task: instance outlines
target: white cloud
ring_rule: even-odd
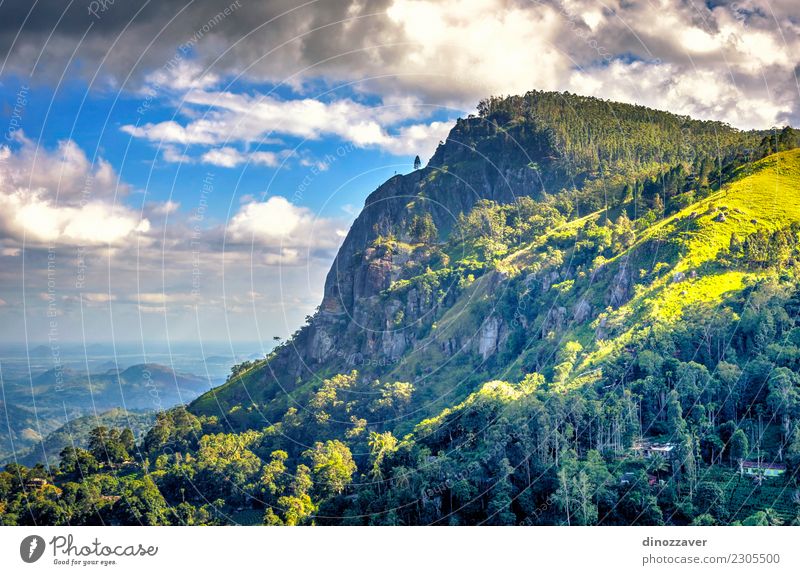
[[[206,163],[223,167],[234,167],[244,161],[240,152],[232,147],[224,147],[210,150],[204,154],[201,159]]]
[[[38,145],[19,131],[14,136],[19,149],[13,151],[7,146],[0,147],[0,170],[4,192],[13,187],[14,189],[47,190],[49,194],[63,202],[78,201],[125,196],[129,191],[129,187],[119,181],[111,164],[99,157],[93,166],[83,150],[72,140],[61,140],[54,150],[48,150]]]
[[[492,94],[523,93],[533,88],[554,89],[572,64],[562,43],[564,21],[555,8],[541,2],[525,5],[503,0],[395,0],[387,11],[388,20],[402,33],[402,46],[393,65],[393,73],[418,69],[425,74],[398,76],[398,82],[414,90],[425,85],[425,92],[446,100],[463,102],[466,95],[470,100]]]
[[[47,336],[47,313],[57,314],[62,333],[89,333],[94,337],[110,337],[108,309],[114,308],[113,322],[119,330],[137,333],[143,324],[148,338],[154,333],[164,334],[163,314],[168,313],[170,337],[219,337],[219,326],[226,322],[225,312],[241,312],[245,320],[235,319],[234,329],[241,334],[242,322],[258,321],[282,333],[289,333],[319,298],[324,275],[342,239],[347,222],[317,217],[310,209],[293,205],[282,197],[258,201],[253,196],[241,205],[228,227],[209,220],[197,229],[189,213],[182,213],[177,201],[147,202],[143,206],[147,219],[142,219],[139,210],[116,202],[109,190],[96,187],[88,198],[78,192],[59,197],[55,191],[64,154],[41,149],[37,165],[50,179],[39,174],[41,187],[33,190],[25,186],[19,151],[0,148],[0,245],[2,257],[0,293],[19,293],[24,251],[24,278],[35,301],[29,300],[26,326],[17,322],[18,315],[11,314],[7,328]],[[60,149],[69,151],[70,165],[84,168],[73,170],[69,180],[76,182],[97,172],[76,145],[66,142]],[[303,307],[289,306],[287,324],[275,314],[286,294],[304,294]],[[229,294],[251,293],[255,284],[263,297],[252,294],[246,305],[226,306]],[[92,179],[116,183],[118,176],[106,166],[102,175]],[[56,242],[57,265],[51,272],[49,241]],[[253,339],[259,331],[248,323],[248,337]],[[150,230],[150,221],[157,222],[161,229]],[[284,267],[276,282],[275,266]],[[196,308],[204,326],[198,329]],[[56,289],[51,293],[48,286],[51,280]],[[252,301],[259,299],[255,311]]]
[[[141,305],[152,305],[167,304],[171,303],[176,304],[187,304],[197,299],[193,294],[169,291],[170,292],[163,291],[161,292],[142,292],[134,294],[129,298],[129,301],[137,302]]]
[[[0,148],[0,236],[20,242],[42,243],[47,242],[94,245],[103,244],[118,244],[130,236],[146,233],[151,225],[128,207],[113,201],[114,194],[127,192],[127,186],[118,183],[117,175],[108,163],[100,159],[93,167],[83,151],[72,141],[62,141],[54,152],[38,148],[30,141],[20,136],[21,149],[14,153],[7,147]]]
[[[9,193],[0,193],[0,233],[19,241],[48,242],[83,244],[115,244],[134,234],[145,233],[150,229],[149,220],[139,218],[132,210],[121,206],[115,206],[100,202],[91,203],[78,207],[56,205],[54,201],[45,198],[39,193],[20,190]]]
[[[242,205],[236,215],[230,221],[225,232],[230,242],[246,244],[258,244],[263,250],[263,262],[267,265],[298,263],[307,258],[307,253],[319,250],[331,251],[336,249],[341,242],[346,232],[340,221],[317,217],[308,208],[297,206],[280,196],[273,196],[262,202],[254,201]]]
[[[177,212],[180,208],[181,203],[172,200],[168,200],[164,202],[154,202],[148,206],[151,213],[155,215],[162,216],[170,215]]]
[[[717,0],[713,2],[598,0],[350,0],[303,4],[288,0],[253,3],[232,14],[192,46],[191,55],[180,50],[180,60],[170,73],[154,71],[175,57],[177,49],[196,33],[198,24],[219,13],[219,1],[195,0],[188,11],[180,0],[164,0],[141,9],[131,21],[116,10],[87,35],[78,15],[37,8],[33,13],[37,26],[18,27],[27,16],[27,8],[13,9],[0,24],[6,38],[7,68],[12,71],[29,72],[31,55],[44,51],[36,72],[49,78],[60,78],[69,58],[81,63],[83,74],[97,73],[104,81],[139,88],[146,78],[180,90],[195,89],[208,90],[235,76],[247,82],[287,85],[301,93],[321,80],[335,86],[348,84],[385,102],[394,95],[414,96],[429,105],[453,105],[469,111],[481,97],[541,89],[564,89],[571,84],[574,71],[619,58],[674,64],[681,75],[691,71],[713,74],[718,83],[729,77],[747,100],[771,99],[768,94],[791,103],[794,123],[800,121],[800,103],[794,69],[800,50],[796,0]],[[353,128],[352,141],[361,133],[368,139],[378,134],[367,125]],[[194,140],[201,135],[177,130],[177,137]],[[204,145],[222,145],[225,141],[211,141]],[[175,132],[175,126],[163,125],[164,130]],[[174,17],[164,29],[165,16]]]
[[[743,128],[763,128],[772,126],[776,119],[791,114],[790,102],[769,99],[766,94],[745,96],[729,79],[707,70],[681,72],[677,66],[670,64],[651,65],[640,62],[625,63],[617,61],[604,68],[576,72],[570,80],[570,90],[613,100],[640,104],[702,119],[718,119]]]
[[[348,37],[336,27],[293,45],[287,57],[298,67],[310,63],[308,70],[287,82],[302,88],[303,79],[357,80],[354,90],[375,96],[379,104],[372,107],[348,97],[322,101],[307,97],[286,98],[210,90],[211,83],[193,87],[186,83],[185,118],[122,128],[127,132],[154,142],[212,147],[203,154],[203,161],[232,168],[246,161],[233,144],[253,145],[274,134],[311,139],[334,137],[361,147],[374,147],[396,155],[419,154],[426,158],[448,131],[446,122],[420,122],[440,105],[451,105],[465,113],[487,95],[523,93],[531,89],[564,90],[656,106],[731,122],[740,128],[767,127],[797,116],[800,107],[794,69],[800,49],[800,28],[792,22],[789,4],[750,0],[735,5],[695,6],[672,0],[659,0],[649,5],[622,1],[600,6],[593,0],[544,0],[532,4],[507,0],[390,0],[385,14],[371,18],[374,25],[361,29],[361,22],[349,21],[342,27],[359,28],[364,38]],[[348,44],[367,47],[343,62],[328,65],[326,49]],[[276,57],[248,68],[247,76],[275,79],[268,70],[284,67]],[[338,16],[345,20],[363,15],[364,6],[355,4]],[[296,33],[307,29],[308,21],[294,22]],[[261,164],[274,166],[268,157]],[[191,77],[189,67],[180,74]]]
[[[446,122],[433,122],[429,124],[402,125],[407,119],[426,115],[431,111],[407,99],[389,99],[386,105],[369,106],[347,99],[325,102],[309,98],[282,100],[268,96],[254,96],[229,92],[214,92],[192,91],[186,95],[185,103],[210,108],[202,117],[195,118],[193,113],[185,125],[172,120],[138,126],[124,125],[122,130],[136,137],[167,145],[164,156],[166,160],[187,161],[186,157],[170,147],[175,144],[208,146],[224,144],[203,153],[200,161],[223,167],[235,167],[250,159],[252,163],[276,167],[287,152],[258,151],[248,154],[228,145],[234,142],[249,144],[261,144],[273,134],[285,135],[314,140],[324,137],[334,136],[360,147],[375,147],[396,155],[432,153],[438,141],[446,135],[450,125]]]
[[[178,146],[167,144],[162,147],[162,156],[165,161],[171,163],[191,163],[194,161],[188,155],[179,150]]]
[[[228,168],[233,168],[249,160],[252,164],[274,167],[278,166],[282,158],[291,153],[291,151],[287,151],[280,153],[261,151],[249,153],[242,152],[235,148],[228,146],[209,150],[201,156],[201,160],[205,163]]]
[[[145,90],[145,95],[152,91],[156,92],[161,89],[168,89],[178,91],[183,91],[193,89],[204,89],[209,88],[218,83],[220,79],[218,75],[210,72],[206,72],[195,62],[180,60],[177,64],[169,68],[163,67],[147,75],[145,81],[149,86]]]
[[[418,154],[422,158],[428,158],[433,155],[439,141],[445,140],[452,126],[452,122],[433,122],[429,124],[418,124],[402,127],[397,135],[388,137],[381,145],[385,150],[396,155],[413,155]]]
[[[92,304],[102,304],[117,300],[117,296],[115,294],[99,292],[95,293],[89,292],[82,292],[81,296],[85,302]]]

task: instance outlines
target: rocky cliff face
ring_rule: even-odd
[[[393,235],[401,239],[406,236],[412,218],[421,213],[430,213],[442,241],[448,236],[460,214],[469,212],[477,202],[484,199],[507,203],[521,196],[539,197],[544,191],[551,192],[565,181],[549,135],[529,124],[503,129],[484,119],[472,117],[458,121],[445,142],[440,145],[426,167],[408,174],[393,177],[368,196],[363,209],[351,227],[328,273],[320,310],[300,333],[294,345],[287,347],[273,362],[276,376],[284,374],[287,381],[310,375],[322,364],[330,362],[358,365],[368,356],[373,361],[395,362],[418,341],[414,329],[398,329],[397,318],[401,311],[405,326],[413,326],[417,320],[443,303],[413,289],[400,301],[385,303],[378,296],[399,277],[400,271],[410,258],[419,258],[418,254],[374,248],[377,238]],[[497,345],[500,327],[496,322],[485,327],[477,340],[476,351],[486,358]]]
[[[544,191],[552,191],[562,180],[549,136],[529,125],[503,130],[481,118],[459,119],[445,143],[441,144],[427,166],[410,174],[394,176],[369,196],[361,213],[352,225],[327,276],[320,312],[310,326],[307,353],[314,360],[324,360],[337,346],[345,326],[345,339],[352,342],[353,330],[366,330],[359,349],[347,349],[345,354],[368,354],[376,351],[390,359],[398,357],[412,342],[409,334],[400,333],[395,329],[384,329],[398,310],[396,305],[380,310],[374,309],[374,297],[390,286],[406,256],[402,253],[380,253],[371,246],[377,238],[391,234],[402,237],[415,214],[429,212],[442,240],[448,235],[460,214],[469,212],[477,202],[484,199],[508,203],[521,196],[539,197]],[[418,293],[410,293],[403,311],[408,324],[431,310],[431,302],[421,300]],[[319,337],[323,331],[332,341]],[[485,350],[489,343],[479,346]]]
[[[485,199],[508,203],[521,196],[537,197],[545,191],[551,191],[561,179],[549,137],[544,133],[537,132],[530,127],[503,130],[481,118],[470,118],[457,121],[446,142],[440,145],[427,166],[410,174],[394,176],[369,196],[362,211],[353,224],[339,251],[326,280],[322,309],[331,313],[354,313],[358,300],[374,295],[388,286],[391,262],[374,258],[367,248],[377,237],[403,231],[415,214],[423,210],[430,213],[441,236],[447,236],[460,214],[469,212],[478,201]]]

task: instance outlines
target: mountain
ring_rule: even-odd
[[[235,365],[227,382],[183,406],[162,411],[137,445],[138,463],[127,464],[125,477],[113,483],[122,457],[109,457],[100,449],[72,454],[51,479],[59,489],[74,491],[77,471],[90,471],[81,488],[105,485],[101,502],[71,498],[54,521],[168,524],[259,523],[275,524],[462,525],[800,524],[796,479],[800,468],[800,154],[798,132],[789,127],[752,132],[641,107],[568,94],[532,92],[481,102],[478,115],[460,120],[425,167],[390,179],[371,194],[344,241],[327,277],[321,306],[293,336],[263,359]],[[105,438],[114,453],[122,453],[119,436]],[[8,496],[12,516],[22,517]]]
[[[594,423],[579,417],[543,429],[586,426],[590,439],[562,439],[580,459],[590,449],[617,456],[639,436],[673,437],[666,411],[670,392],[677,387],[684,417],[696,417],[697,392],[686,392],[682,378],[725,380],[730,393],[749,398],[751,385],[769,386],[768,377],[747,381],[750,350],[724,342],[726,322],[746,312],[750,300],[785,284],[781,266],[794,266],[800,157],[795,130],[742,132],[717,122],[705,122],[645,108],[570,95],[533,92],[524,96],[484,101],[480,116],[460,120],[425,168],[390,180],[370,195],[348,234],[327,277],[322,305],[308,323],[267,359],[194,401],[188,409],[199,417],[221,416],[229,430],[266,429],[273,447],[287,450],[291,459],[302,454],[291,442],[345,441],[361,470],[373,450],[371,433],[403,437],[408,453],[379,474],[383,478],[397,470],[419,469],[419,456],[482,449],[464,446],[468,415],[478,405],[499,415],[532,404],[520,417],[530,417],[552,401],[552,394],[572,394],[583,410],[591,400],[597,413]],[[705,404],[704,434],[724,417],[740,423],[760,450],[765,445],[749,426],[754,408],[715,396]],[[559,462],[559,448],[540,438],[541,465]],[[646,423],[604,413],[609,404],[629,414],[655,410]],[[793,434],[785,429],[781,439],[770,438],[770,458],[787,448]],[[663,385],[654,385],[643,361],[653,355]],[[754,264],[758,248],[766,255],[774,242],[780,246],[774,255]],[[434,521],[433,516],[417,512],[403,521]],[[390,506],[395,493],[370,495]],[[713,345],[696,334],[709,335],[721,331]],[[291,428],[291,441],[277,438]],[[665,364],[680,376],[667,377]],[[744,378],[731,384],[734,372]]]
[[[740,164],[765,153],[765,132],[741,132],[719,122],[704,122],[651,109],[568,94],[532,92],[522,96],[481,102],[481,116],[460,119],[424,169],[393,177],[370,195],[345,239],[327,277],[322,304],[309,323],[273,353],[268,367],[251,371],[193,403],[193,412],[207,415],[254,401],[270,420],[285,408],[285,391],[320,379],[319,374],[343,372],[350,369],[414,379],[422,374],[409,373],[408,366],[438,360],[423,356],[438,348],[476,352],[485,362],[493,339],[507,339],[507,327],[493,319],[476,323],[480,330],[446,338],[429,330],[451,309],[474,308],[464,300],[503,287],[503,269],[493,270],[491,260],[557,225],[565,225],[564,233],[601,217],[617,217],[624,203],[630,219],[645,215],[653,220],[655,197],[671,211],[719,187]],[[489,201],[519,209],[504,211],[502,227],[514,229],[522,218],[533,217],[524,234],[502,238],[503,253],[491,253],[483,246],[506,234],[491,222],[476,221],[461,225],[459,219],[471,213],[474,220],[485,216],[474,208]],[[452,371],[425,374],[426,388],[451,387]],[[476,378],[453,392],[460,397],[481,378]],[[465,284],[468,277],[481,280],[468,290]],[[560,238],[561,248],[571,237]],[[477,326],[461,325],[466,332]],[[552,315],[549,321],[564,321]]]

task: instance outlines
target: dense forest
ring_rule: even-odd
[[[477,116],[461,119],[426,167],[390,180],[372,195],[345,242],[327,280],[325,301],[303,326],[264,360],[236,366],[227,382],[188,405],[161,412],[147,432],[103,425],[92,429],[84,446],[65,446],[56,458],[30,468],[10,463],[0,474],[0,522],[5,524],[534,525],[800,525],[800,252],[800,139],[792,128],[748,132],[641,107],[566,94],[535,92],[480,102]],[[414,192],[397,205],[373,207],[399,189]]]

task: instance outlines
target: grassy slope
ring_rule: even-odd
[[[695,303],[719,303],[727,296],[744,288],[748,281],[756,280],[762,272],[725,269],[716,263],[717,254],[728,247],[733,233],[741,239],[759,229],[772,231],[800,221],[800,148],[772,155],[740,171],[739,178],[713,195],[690,206],[653,226],[625,253],[615,258],[620,263],[625,257],[636,272],[640,267],[655,266],[657,259],[647,261],[640,257],[641,247],[656,240],[678,240],[680,257],[649,284],[642,283],[633,299],[610,315],[610,322],[633,327],[616,338],[615,345],[624,345],[630,332],[644,324],[659,322],[668,323],[678,318],[685,307]],[[613,346],[604,345],[587,355],[581,368],[586,369],[604,357]],[[684,274],[685,279],[675,282],[675,274]],[[724,221],[718,216],[725,213]]]
[[[695,301],[718,301],[725,293],[742,288],[747,278],[755,278],[758,274],[735,271],[713,270],[713,262],[719,251],[728,247],[732,235],[736,234],[741,238],[760,229],[773,231],[800,220],[800,149],[773,155],[740,172],[740,179],[711,197],[682,211],[665,222],[665,232],[669,234],[681,233],[692,213],[696,213],[695,222],[697,229],[684,231],[686,252],[673,271],[686,273],[707,266],[711,267],[709,275],[700,274],[697,280],[670,285],[659,294],[661,301],[653,300],[655,314],[662,314],[668,318],[677,314],[682,306]],[[718,221],[720,212],[725,213],[725,221]]]

